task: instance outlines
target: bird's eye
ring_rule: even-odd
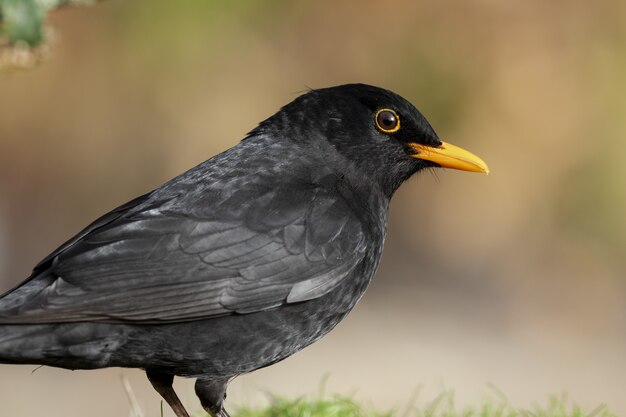
[[[376,125],[378,129],[385,133],[393,133],[399,130],[400,126],[400,121],[399,117],[396,112],[390,109],[382,109],[377,112],[375,117]]]

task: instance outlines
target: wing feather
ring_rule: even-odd
[[[210,198],[195,197],[194,213],[185,211],[185,205],[170,197],[165,208],[149,197],[132,202],[101,218],[41,262],[29,280],[0,300],[0,323],[24,323],[94,321],[150,323],[201,319],[236,313],[242,314],[265,310],[287,303],[301,302],[323,296],[334,288],[351,273],[364,258],[367,240],[359,220],[337,193],[313,186],[300,188],[284,185],[269,189],[253,188],[245,203],[240,194],[207,193]],[[229,212],[224,209],[236,199],[239,205]]]

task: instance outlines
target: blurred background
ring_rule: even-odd
[[[227,406],[262,404],[270,394],[291,396],[318,393],[325,377],[325,392],[348,394],[373,407],[405,409],[417,391],[417,403],[427,403],[444,390],[453,390],[460,406],[475,404],[493,395],[492,383],[514,404],[525,408],[563,391],[588,410],[604,402],[617,414],[626,414],[626,163],[626,2],[619,0],[502,2],[490,0],[401,1],[344,1],[109,0],[94,7],[53,11],[48,22],[56,31],[50,57],[32,70],[0,74],[0,291],[8,290],[28,276],[33,265],[94,218],[238,142],[251,128],[306,89],[350,82],[363,82],[386,87],[411,100],[427,117],[442,138],[479,154],[492,168],[489,176],[441,170],[417,176],[401,189],[392,202],[388,238],[381,267],[364,299],[344,322],[325,339],[279,364],[239,378],[231,384]],[[130,408],[119,376],[126,375],[148,416],[158,416],[160,400],[140,370],[71,371],[29,366],[0,366],[0,415],[62,417],[128,416]],[[176,382],[184,402],[193,410],[199,410],[190,379]]]

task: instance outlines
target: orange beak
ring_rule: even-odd
[[[441,167],[489,174],[489,169],[485,162],[480,158],[472,153],[459,147],[443,142],[440,146],[436,147],[428,146],[416,143],[409,143],[408,145],[415,153],[411,157],[433,162],[441,166]]]

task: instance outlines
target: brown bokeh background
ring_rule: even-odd
[[[370,290],[348,319],[322,341],[282,363],[236,380],[230,387],[228,405],[265,402],[267,393],[291,396],[316,393],[327,374],[326,392],[349,394],[380,409],[406,407],[419,387],[418,403],[428,402],[443,390],[452,388],[460,405],[476,404],[493,394],[487,383],[495,384],[515,405],[527,407],[563,391],[588,410],[603,402],[618,414],[626,414],[626,163],[626,2],[620,0],[499,2],[494,0],[396,1],[303,1],[111,0],[85,9],[63,9],[52,14],[49,22],[57,31],[49,59],[30,71],[0,74],[0,291],[22,281],[36,262],[93,218],[236,143],[249,129],[307,88],[362,81],[392,89],[419,106],[441,137],[475,152],[488,162],[493,174],[486,176],[441,170],[412,179],[394,198],[383,262]],[[0,366],[0,415],[62,417],[128,416],[130,409],[119,377],[126,374],[148,416],[158,416],[159,400],[139,370],[68,371],[24,366]],[[190,380],[176,383],[187,405],[198,410]]]

